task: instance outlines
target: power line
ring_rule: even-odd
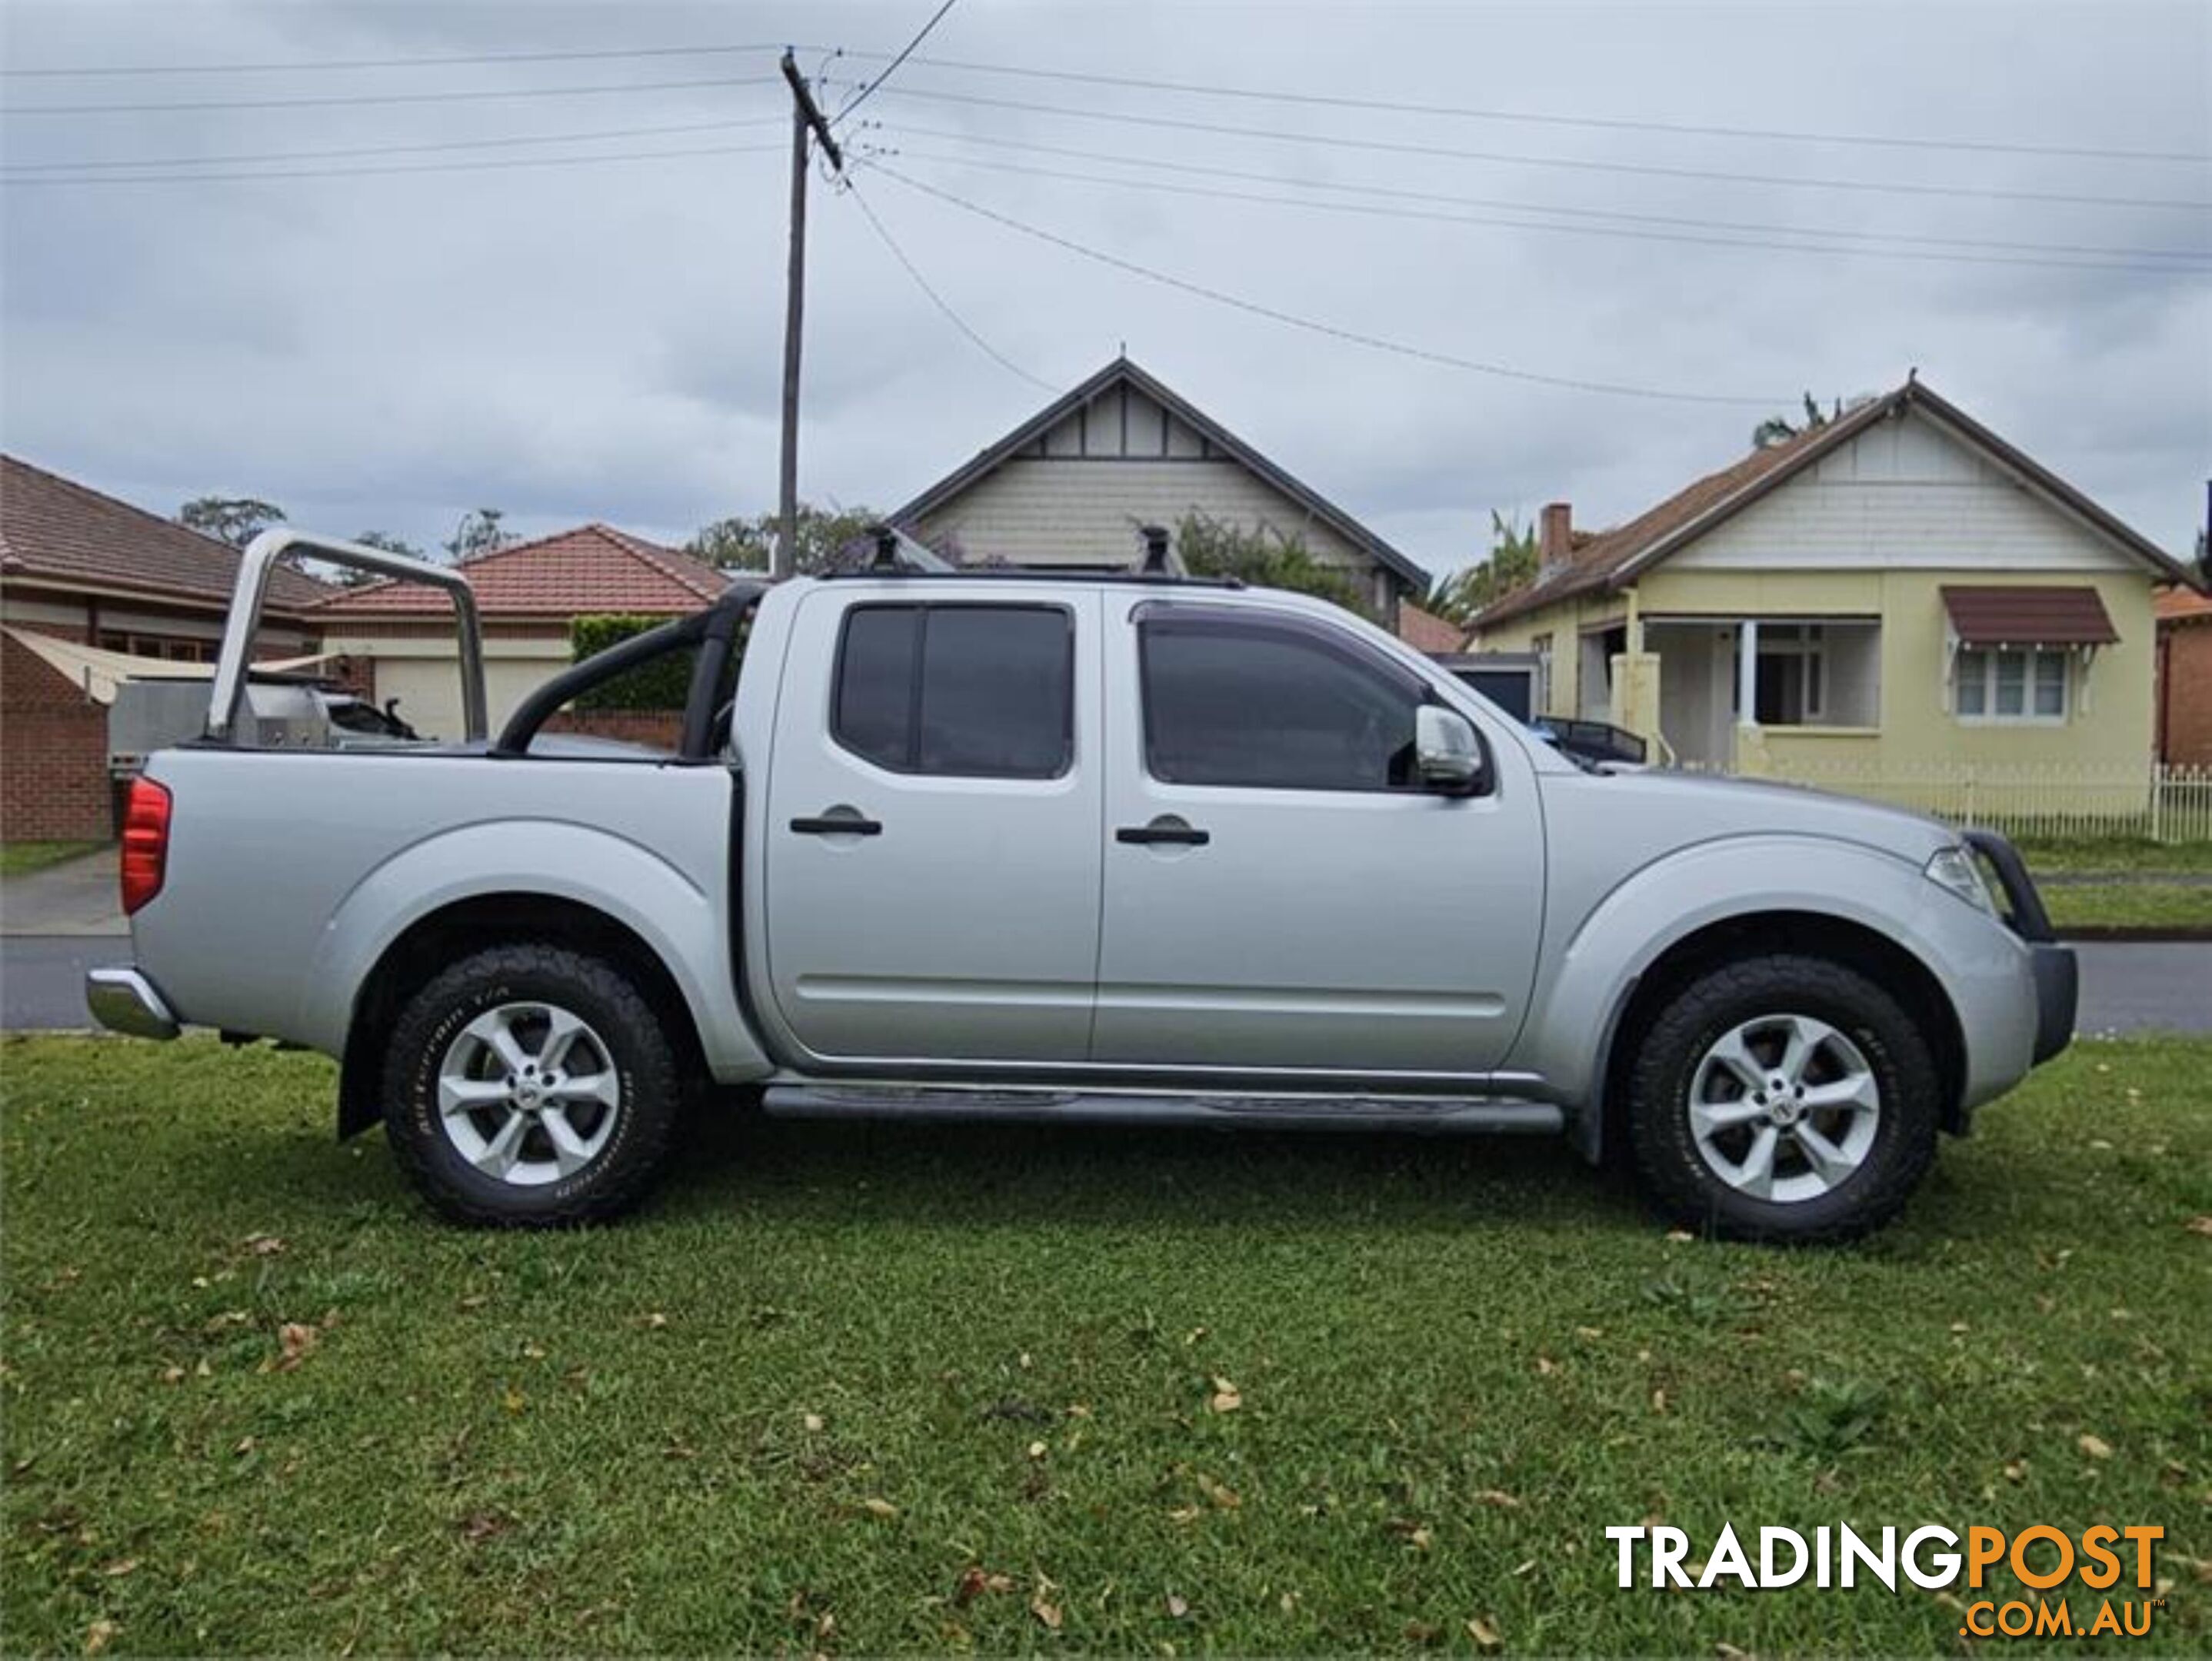
[[[783,117],[774,116],[736,120],[669,124],[579,132],[320,149],[118,159],[100,159],[5,164],[0,174],[227,166],[239,164],[348,159],[651,136],[665,136],[782,124]]]
[[[531,157],[344,168],[303,168],[263,171],[105,174],[93,177],[0,176],[0,188],[90,186],[333,179],[574,167],[605,163],[761,154],[782,150],[781,143],[701,147],[574,156]]]
[[[305,72],[404,69],[553,62],[649,58],[776,52],[783,43],[770,42],[745,45],[702,45],[635,48],[520,52],[389,58],[379,59],[329,59],[270,63],[41,66],[0,68],[0,76],[15,78],[117,77],[187,74],[301,73]]]
[[[2063,244],[1923,235],[1899,232],[1852,230],[1577,207],[1415,190],[1362,181],[1350,184],[1219,167],[1180,159],[1170,161],[1022,140],[1018,148],[1025,152],[1159,171],[1344,194],[1633,224],[2002,252],[2191,260],[2212,259],[2212,249],[2160,249],[2099,244]],[[996,136],[902,124],[884,135],[893,140],[911,133],[1000,151],[1012,142]],[[894,153],[972,166],[976,162],[901,149]]]
[[[2212,161],[2212,152],[2151,150],[1898,135],[1856,134],[1583,116],[1286,91],[923,57],[912,60],[924,68],[1227,99],[1495,122],[1758,141],[1962,151],[2041,156],[2189,163]],[[874,54],[856,51],[848,55],[865,58]]]
[[[1145,280],[1300,330],[1401,356],[1481,374],[1565,389],[1655,400],[1771,409],[1777,398],[1685,392],[1549,374],[1460,356],[1344,328],[1237,296],[1199,282],[1148,267],[1013,218],[915,179],[878,161],[875,171],[908,187],[1019,233]]]
[[[957,0],[943,0],[940,4],[914,37],[892,58],[882,73],[860,86],[831,119],[840,123],[894,75],[952,8]]]
[[[848,177],[846,182],[846,192],[890,253],[939,312],[969,342],[1008,373],[1049,393],[1056,393],[1063,389],[1027,371],[1001,353],[969,324],[936,289],[907,255]]]
[[[1225,200],[1375,217],[1739,249],[1898,259],[1923,263],[1981,264],[2184,275],[2212,275],[2212,266],[2142,264],[2111,260],[1940,252],[1765,240],[1613,226],[1505,219],[1412,208],[1297,198],[1152,179],[1136,179],[1009,162],[902,150],[896,154],[962,167],[1213,200]]]
[[[890,89],[893,97],[937,100],[1060,118],[1383,153],[1570,170],[1759,185],[2109,207],[2209,210],[2212,202],[2031,191],[1906,182],[1887,182],[1769,175],[1644,164],[1462,149],[1449,147],[1340,136],[1322,136],[1121,112],[1097,111],[903,87]]]
[[[216,112],[356,106],[410,105],[509,99],[580,96],[703,88],[732,88],[773,83],[775,76],[703,79],[612,85],[496,88],[417,93],[338,95],[239,100],[178,101],[167,103],[0,106],[0,116],[29,116]]]

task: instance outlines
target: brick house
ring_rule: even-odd
[[[2177,585],[2160,592],[2154,603],[2157,633],[2157,736],[2159,759],[2170,765],[2212,767],[2212,596]]]
[[[213,659],[237,570],[237,554],[227,546],[159,516],[12,457],[0,457],[0,840],[102,840],[112,831],[106,711],[87,690],[24,643],[27,635],[173,663],[206,663]],[[303,611],[327,592],[324,585],[294,571],[277,573],[257,648],[258,655],[284,657],[307,651],[316,636]]]
[[[570,664],[569,621],[579,615],[612,614],[670,617],[690,614],[714,598],[727,585],[728,573],[686,554],[595,522],[461,561],[473,588],[483,629],[488,713],[494,731],[526,694]],[[398,713],[427,738],[461,737],[456,643],[450,607],[444,595],[424,585],[384,580],[325,594],[307,613],[321,633],[323,649],[349,660],[356,688],[378,703],[398,698]],[[659,737],[650,717],[628,724],[600,714],[588,723],[594,731],[652,742]]]

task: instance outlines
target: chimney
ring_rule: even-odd
[[[1556,502],[1545,505],[1540,512],[1539,542],[1540,568],[1549,569],[1569,561],[1571,553],[1571,506],[1565,502]]]

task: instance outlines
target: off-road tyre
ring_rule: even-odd
[[[602,959],[561,946],[525,943],[497,946],[465,957],[434,976],[404,1004],[391,1029],[380,1092],[387,1139],[403,1171],[433,1208],[453,1222],[479,1228],[561,1228],[608,1222],[634,1209],[651,1191],[668,1159],[683,1119],[687,1086],[678,1046],[627,973]],[[537,1000],[580,1015],[599,1038],[620,1082],[615,1122],[604,1147],[578,1172],[536,1186],[520,1187],[483,1173],[464,1158],[440,1121],[440,1068],[457,1034],[478,1016],[506,1004]]]
[[[1626,1092],[1627,1130],[1638,1185],[1656,1206],[1681,1226],[1710,1235],[1741,1240],[1811,1244],[1838,1243],[1867,1234],[1891,1221],[1904,1207],[1933,1161],[1942,1115],[1940,1076],[1928,1040],[1912,1016],[1887,991],[1855,968],[1818,956],[1777,953],[1705,970],[1658,1008],[1643,1032],[1623,1034],[1635,1046]],[[1787,1203],[1759,1198],[1726,1182],[1702,1155],[1690,1122],[1690,1094],[1698,1067],[1714,1046],[1741,1024],[1771,1014],[1801,1015],[1828,1024],[1854,1044],[1880,1085],[1880,1108],[1873,1142],[1856,1170],[1826,1193]]]

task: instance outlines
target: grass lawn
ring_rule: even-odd
[[[2035,876],[2072,873],[2152,874],[2169,872],[2212,873],[2212,841],[2162,844],[2142,839],[2109,837],[2074,839],[2023,839],[2016,844]]]
[[[15,841],[0,844],[0,878],[19,876],[87,855],[112,846],[107,843],[88,841],[47,840],[44,841]]]
[[[1954,1144],[1903,1222],[1855,1251],[1795,1253],[1670,1240],[1631,1199],[1552,1144],[805,1125],[708,1127],[663,1199],[629,1227],[550,1237],[471,1235],[434,1223],[400,1186],[380,1140],[333,1144],[328,1064],[269,1051],[39,1038],[0,1047],[5,1494],[0,1606],[11,1652],[1030,1651],[1298,1652],[1475,1646],[1474,1620],[1509,1652],[1955,1652],[1961,1613],[1949,1594],[1618,1591],[1604,1525],[1661,1518],[1708,1542],[1721,1524],[2164,1524],[2159,1573],[2176,1581],[2148,1651],[2212,1646],[2212,1239],[2189,1225],[2212,1209],[2212,1044],[2085,1042]]]
[[[2040,893],[2053,924],[2062,930],[2094,928],[2189,929],[2212,932],[2212,884],[2182,885],[2147,881],[2103,883],[2050,883],[2040,885]]]

